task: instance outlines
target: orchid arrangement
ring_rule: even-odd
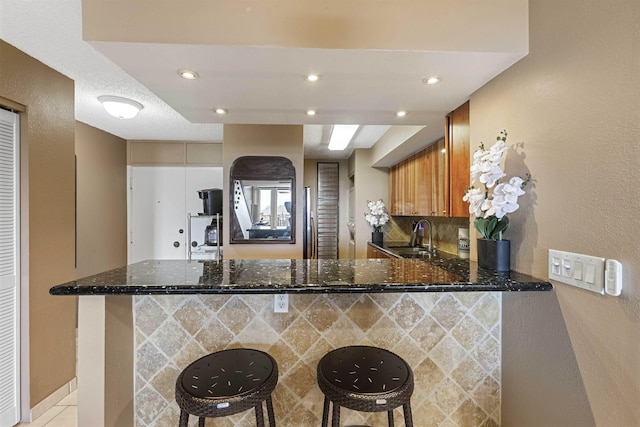
[[[506,175],[500,166],[503,156],[509,149],[506,143],[507,137],[507,132],[503,130],[499,135],[495,144],[487,150],[482,142],[479,149],[474,153],[471,168],[471,185],[464,195],[463,200],[469,203],[469,213],[475,216],[474,226],[485,239],[494,240],[502,240],[502,233],[506,231],[509,225],[507,214],[515,212],[519,208],[518,197],[525,194],[524,189],[531,179],[531,175],[527,173],[524,179],[517,176],[513,177],[506,182],[499,182]],[[480,182],[481,188],[475,187],[476,182]]]
[[[367,201],[369,212],[365,214],[365,218],[373,228],[375,232],[380,232],[383,226],[388,222],[390,218],[383,201],[380,199],[374,202],[372,201]]]

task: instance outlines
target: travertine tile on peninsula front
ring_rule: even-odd
[[[150,382],[158,393],[162,395],[167,402],[171,402],[175,396],[175,390],[176,378],[180,375],[180,370],[171,365],[167,365],[152,378]]]
[[[302,314],[319,332],[323,332],[330,328],[340,315],[335,306],[331,304],[327,296],[325,295],[319,295],[313,302]]]
[[[470,392],[482,382],[487,375],[487,373],[472,357],[467,357],[451,372],[451,377],[455,380],[457,384],[461,386],[463,390]]]
[[[472,391],[471,395],[475,402],[488,414],[494,414],[497,410],[499,413],[501,398],[501,392],[499,383],[490,376],[486,376],[480,384]]]
[[[310,347],[320,338],[320,333],[303,317],[298,317],[281,336],[284,341],[296,352],[301,355],[305,354]]]
[[[161,325],[168,316],[161,306],[152,298],[148,297],[136,297],[140,300],[135,305],[136,324],[139,330],[141,330],[144,334],[148,336],[155,332],[157,328]]]
[[[463,426],[467,425],[478,426],[482,425],[490,417],[470,399],[465,400],[451,416],[452,420],[457,423],[457,425]]]
[[[409,331],[409,335],[420,345],[424,352],[428,352],[439,343],[442,338],[446,335],[446,331],[430,316],[426,315],[422,319],[414,328]]]
[[[345,316],[340,316],[337,321],[332,324],[331,328],[324,332],[324,338],[335,348],[343,347],[351,345],[355,343],[362,343],[366,336],[354,323]]]
[[[464,316],[466,310],[462,304],[453,296],[449,294],[446,294],[437,302],[431,311],[431,315],[447,330],[451,330]]]
[[[471,309],[472,313],[482,324],[487,326],[494,325],[500,320],[500,303],[491,295],[485,295],[478,304],[477,304]]]
[[[194,338],[199,343],[206,349],[211,352],[221,350],[225,348],[226,344],[233,341],[235,335],[229,331],[221,321],[214,317],[213,316]]]
[[[204,325],[210,316],[210,312],[207,308],[201,301],[199,298],[189,298],[185,303],[178,308],[173,314],[173,318],[191,335],[195,335]]]
[[[446,377],[436,388],[431,396],[430,400],[436,404],[443,412],[449,414],[456,410],[461,402],[462,397],[464,400],[465,395],[462,389],[452,380]]]
[[[400,327],[406,330],[409,330],[415,326],[425,314],[425,310],[412,299],[408,294],[404,294],[395,306],[390,310],[389,314]]]
[[[135,409],[137,419],[148,425],[154,421],[162,412],[166,410],[166,404],[163,398],[153,389],[148,386],[142,389],[137,395]]]
[[[168,362],[167,358],[158,348],[154,343],[147,341],[136,349],[136,371],[144,380],[149,381],[157,372],[159,367],[165,366]]]
[[[347,316],[364,332],[369,331],[374,324],[379,320],[383,313],[382,309],[367,295],[362,295],[361,298],[357,299],[353,305],[346,311]]]
[[[172,319],[169,319],[163,323],[149,339],[153,341],[160,350],[169,358],[173,358],[187,342],[189,338],[188,334]]]
[[[466,314],[458,323],[451,332],[452,335],[456,340],[460,344],[468,351],[471,351],[484,336],[488,334],[487,330],[474,318]]]
[[[239,334],[251,321],[255,317],[255,313],[239,296],[234,296],[221,308],[219,310],[217,314],[218,319],[234,334]]]

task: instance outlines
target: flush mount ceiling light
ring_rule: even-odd
[[[213,110],[216,114],[220,115],[224,115],[228,113],[228,110],[223,108],[214,108]]]
[[[199,76],[197,72],[187,69],[180,69],[182,70],[178,70],[178,75],[183,78],[189,80],[194,80],[199,78]]]
[[[99,96],[98,99],[109,114],[120,119],[129,119],[135,117],[140,110],[144,108],[143,105],[135,101],[125,98],[114,96]]]
[[[405,117],[407,114],[407,112],[405,111],[398,111],[396,114],[397,117]]]
[[[318,74],[312,73],[304,76],[304,79],[309,82],[316,82],[320,80],[321,78],[322,77]]]
[[[440,82],[441,80],[442,79],[438,76],[430,76],[432,77],[427,77],[422,80],[422,83],[426,85],[434,85]]]
[[[359,126],[360,125],[334,125],[331,134],[328,147],[329,150],[344,150],[348,146],[352,139]]]

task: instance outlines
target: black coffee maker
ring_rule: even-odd
[[[204,215],[209,215],[213,216],[211,223],[205,229],[205,244],[211,246],[222,245],[222,189],[205,189],[198,191],[199,196],[203,201],[203,205]]]

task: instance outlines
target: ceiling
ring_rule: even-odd
[[[0,38],[67,76],[75,81],[75,113],[78,120],[128,140],[176,140],[222,142],[223,123],[258,124],[304,124],[305,158],[347,158],[353,148],[370,148],[393,126],[426,126],[418,144],[426,145],[444,135],[444,115],[466,100],[473,92],[526,54],[523,50],[503,52],[348,49],[224,45],[101,40],[83,41],[81,0],[0,0]],[[101,95],[118,95],[138,101],[145,107],[135,119],[121,120],[107,115],[96,98]],[[332,124],[362,124],[348,150],[335,152],[326,149]],[[177,70],[185,68],[198,72],[200,78],[190,81],[179,78]],[[441,83],[431,86],[423,84],[423,79],[432,75],[441,76]],[[304,75],[312,72],[321,74],[320,82],[311,83],[304,80]],[[215,106],[227,109],[228,115],[216,115],[211,111]],[[395,117],[398,110],[408,111],[406,117]],[[312,117],[305,114],[310,108],[318,112]],[[401,160],[387,155],[387,163]],[[401,145],[404,141],[395,141],[393,146]]]

